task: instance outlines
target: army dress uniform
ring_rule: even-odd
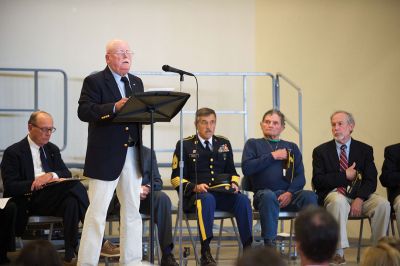
[[[215,210],[226,211],[234,214],[237,222],[242,244],[245,246],[251,244],[252,240],[251,229],[252,231],[252,210],[248,197],[240,193],[233,193],[230,184],[234,182],[237,186],[239,182],[239,177],[235,169],[233,158],[232,148],[229,140],[221,136],[214,135],[212,138],[211,150],[207,149],[205,144],[202,143],[196,135],[183,139],[183,159],[184,163],[182,183],[183,189],[183,210],[186,212],[193,212],[197,210],[198,216],[198,223],[202,241],[213,238],[212,230]],[[179,166],[180,156],[180,141],[178,141],[176,147],[173,158],[172,168],[171,183],[175,189],[179,192],[180,178],[180,170]],[[207,193],[198,193],[192,192],[196,185],[206,183],[210,188]]]

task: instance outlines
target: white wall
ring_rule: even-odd
[[[134,53],[133,71],[161,71],[161,65],[168,64],[191,72],[246,71],[254,71],[255,51],[255,33],[254,17],[255,7],[253,1],[164,1],[160,0],[146,1],[27,1],[0,1],[0,31],[2,38],[0,45],[0,67],[59,68],[65,70],[68,75],[68,116],[68,145],[63,155],[66,161],[83,161],[85,153],[87,125],[79,121],[76,115],[77,102],[84,77],[93,71],[105,68],[104,52],[106,42],[114,38],[120,38],[128,40]],[[241,105],[241,79],[199,78],[200,106],[208,105],[218,110],[231,109]],[[2,148],[24,137],[26,115],[14,114],[10,117],[4,113],[0,115],[1,122]],[[60,92],[60,87],[51,88],[58,80],[49,84],[39,83],[50,91],[45,97],[42,92],[38,106],[54,114],[56,127],[62,129],[62,103],[57,96]],[[177,118],[170,124],[160,124],[156,126],[156,144],[158,148],[173,148],[179,136]],[[0,89],[0,93],[7,96],[0,101],[2,107],[10,102],[30,102],[19,97],[29,98],[30,94],[20,94],[21,87],[32,85],[28,77],[27,85],[13,79]],[[146,87],[179,87],[179,76],[164,78],[146,77],[142,77]],[[193,94],[186,109],[193,110],[195,105],[195,82],[187,76],[183,90]],[[185,119],[185,135],[193,134],[193,118],[189,115]],[[223,124],[231,124],[220,117],[219,134],[231,134],[229,128],[223,131]],[[58,144],[62,144],[62,130],[59,129],[52,139]],[[171,160],[172,154],[165,154],[160,160],[166,162]],[[223,91],[229,95],[229,99],[221,97]],[[12,125],[13,130],[4,130]],[[243,147],[243,141],[238,145]]]

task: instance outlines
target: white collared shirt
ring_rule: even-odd
[[[198,139],[199,139],[203,147],[206,148],[205,140],[206,142],[206,140],[202,138],[198,135]],[[208,138],[210,149],[213,150],[213,147],[212,136],[209,140]]]
[[[39,150],[40,146],[39,146],[30,138],[29,133],[27,138],[29,143],[29,144],[32,156],[34,172],[35,179],[39,176],[40,176],[46,173],[43,170],[42,163],[40,157],[40,152]],[[58,178],[58,176],[56,173],[52,172],[53,178]]]
[[[116,73],[109,67],[110,70],[118,86],[119,90],[120,93],[122,97],[126,98],[125,91],[125,85],[123,81],[121,81],[122,76]],[[127,73],[125,76],[128,80],[129,82],[129,77]]]

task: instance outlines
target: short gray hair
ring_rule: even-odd
[[[197,124],[201,116],[202,117],[212,115],[214,115],[216,118],[216,113],[213,109],[205,107],[201,108],[196,111],[195,118],[195,123]]]
[[[261,121],[262,123],[267,115],[268,116],[275,114],[279,116],[280,120],[282,126],[285,126],[285,116],[280,110],[276,109],[271,109],[269,110],[265,113],[264,114]]]
[[[330,117],[331,122],[334,115],[335,116],[337,114],[341,113],[346,115],[347,117],[347,122],[352,125],[354,126],[355,125],[355,121],[353,115],[349,112],[341,110],[337,110],[339,111],[335,111]]]

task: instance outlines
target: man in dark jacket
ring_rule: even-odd
[[[396,215],[397,226],[400,233],[400,143],[392,145],[385,148],[384,155],[384,162],[382,168],[382,173],[380,177],[380,181],[382,185],[388,189],[388,198],[394,211]]]
[[[19,142],[12,145],[5,150],[1,165],[1,171],[4,187],[4,197],[11,197],[17,206],[17,214],[16,235],[21,236],[25,229],[29,215],[48,215],[62,217],[63,219],[65,243],[65,261],[70,262],[75,256],[77,250],[78,240],[78,227],[80,220],[82,223],[89,203],[85,187],[77,180],[70,180],[71,174],[62,159],[59,148],[54,144],[49,141],[52,134],[55,130],[51,115],[43,111],[39,111],[32,113],[28,122],[28,136]]]
[[[238,224],[238,228],[241,240],[244,247],[250,246],[252,242],[252,212],[249,199],[245,195],[240,193],[238,185],[239,181],[239,177],[235,169],[233,158],[232,147],[228,139],[224,137],[214,135],[216,124],[216,115],[215,111],[209,108],[201,108],[196,113],[195,124],[198,134],[184,139],[183,144],[183,158],[184,163],[183,176],[181,180],[178,164],[180,156],[180,141],[177,142],[172,165],[171,183],[178,192],[180,183],[182,183],[184,193],[183,198],[183,207],[185,212],[192,212],[196,211],[199,216],[198,222],[201,239],[201,266],[208,266],[217,265],[211,254],[209,244],[213,236],[212,231],[215,210],[227,211],[234,214]]]
[[[375,244],[382,236],[386,235],[390,213],[390,205],[388,201],[375,193],[377,184],[377,171],[374,163],[373,150],[371,146],[356,140],[351,137],[355,124],[354,118],[351,113],[344,111],[336,111],[331,116],[331,128],[334,139],[322,144],[314,149],[313,154],[313,174],[312,181],[318,195],[319,203],[325,207],[338,221],[340,230],[338,245],[336,252],[331,262],[335,264],[345,264],[344,251],[342,250],[349,246],[346,227],[349,215],[353,216],[368,215],[371,219],[372,239]]]
[[[131,95],[138,92],[143,92],[143,84],[141,79],[129,73],[132,61],[132,52],[127,42],[122,40],[112,40],[107,44],[105,57],[107,65],[104,70],[86,77],[83,82],[78,109],[78,117],[83,121],[88,123],[88,135],[84,171],[84,175],[89,178],[89,192],[90,204],[85,219],[78,259],[78,265],[97,265],[99,260],[102,238],[104,231],[107,209],[115,191],[121,203],[120,251],[120,264],[139,264],[142,258],[142,220],[139,212],[142,169],[140,152],[142,127],[140,123],[115,123],[113,120],[126,103]]]

